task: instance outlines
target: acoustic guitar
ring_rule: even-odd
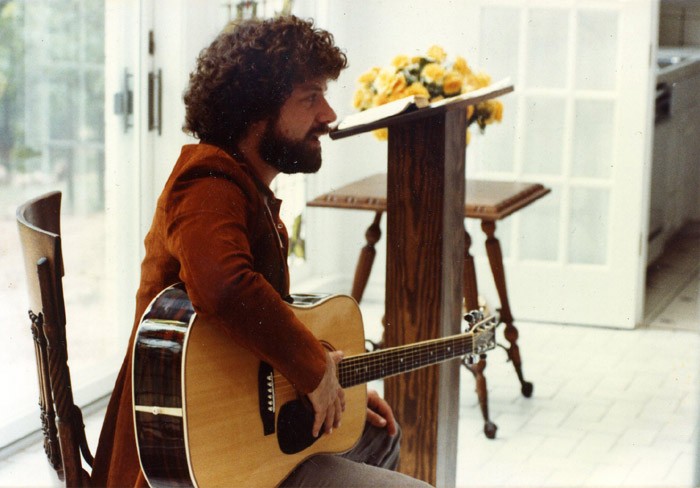
[[[297,317],[329,348],[344,351],[345,357],[337,366],[339,382],[345,391],[346,406],[341,425],[330,434],[312,438],[313,413],[307,402],[284,377],[235,342],[217,326],[198,319],[182,283],[163,290],[153,301],[140,322],[134,344],[132,374],[134,420],[140,463],[147,480],[152,487],[221,486],[277,486],[300,462],[317,453],[339,453],[351,449],[363,432],[366,414],[366,382],[439,363],[466,355],[482,353],[495,347],[494,332],[496,321],[492,316],[485,319],[476,311],[467,315],[472,325],[467,333],[366,353],[363,325],[359,307],[352,298],[340,295],[305,296],[290,306]]]

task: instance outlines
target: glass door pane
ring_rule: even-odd
[[[114,307],[106,292],[108,277],[105,256],[106,240],[105,193],[104,2],[91,0],[0,0],[0,223],[0,269],[3,291],[0,297],[0,322],[4,325],[5,340],[0,341],[0,380],[2,391],[13,393],[0,396],[0,444],[5,445],[21,435],[39,428],[38,392],[33,345],[29,325],[23,261],[15,220],[15,211],[18,205],[45,192],[57,190],[63,193],[62,224],[69,360],[76,400],[84,403],[94,396],[106,394],[113,384],[104,377],[113,375],[123,355],[125,342],[116,341],[117,331]]]

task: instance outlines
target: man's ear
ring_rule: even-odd
[[[274,123],[268,118],[267,118],[257,121],[251,123],[249,127],[249,132],[251,136],[258,138],[262,136],[268,128],[269,124]]]
[[[260,142],[270,122],[268,118],[249,123],[247,128],[243,136],[239,141],[237,145],[240,151],[250,157],[253,155],[257,155]]]
[[[247,141],[251,142],[260,140],[267,128],[270,122],[268,118],[256,121],[254,121],[249,123],[244,135],[241,141]]]

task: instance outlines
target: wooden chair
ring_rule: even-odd
[[[519,348],[517,344],[518,332],[514,325],[507,293],[501,248],[495,234],[496,222],[527,206],[551,191],[540,184],[467,179],[466,184],[466,194],[464,212],[465,218],[476,218],[481,220],[481,227],[487,237],[485,246],[500,302],[500,319],[505,325],[504,334],[510,345],[506,349],[521,384],[521,393],[528,398],[532,395],[533,385],[524,379]],[[324,194],[308,202],[308,206],[375,211],[375,216],[365,235],[367,243],[360,254],[355,273],[351,295],[360,303],[367,283],[376,254],[375,246],[381,237],[380,223],[387,206],[387,174],[376,174]],[[465,228],[464,275],[464,299],[467,310],[479,309],[477,284],[474,260],[470,253],[471,238]],[[485,356],[481,356],[479,362],[473,365],[465,364],[475,376],[480,406],[485,423],[484,430],[487,437],[494,438],[497,427],[489,420],[486,382],[483,372],[486,366]]]
[[[91,467],[93,459],[87,444],[81,410],[74,403],[69,369],[67,364],[66,319],[62,280],[64,274],[60,233],[60,215],[61,193],[52,191],[20,206],[17,211],[17,219],[24,256],[29,294],[29,315],[35,348],[39,385],[39,402],[44,440],[44,448],[50,464],[57,473],[59,479],[68,487],[89,485],[89,474],[83,467],[80,454]]]

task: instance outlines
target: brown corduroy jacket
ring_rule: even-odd
[[[147,486],[139,466],[132,413],[131,370],[131,353],[136,327],[149,302],[164,288],[183,281],[197,314],[209,323],[218,323],[241,344],[272,365],[304,394],[315,390],[324,373],[326,357],[323,346],[292,313],[283,300],[289,293],[289,277],[286,261],[288,239],[286,230],[279,217],[280,202],[266,186],[258,181],[251,169],[215,146],[201,143],[184,147],[158,201],[152,225],[145,241],[145,257],[141,266],[141,280],[136,299],[135,321],[125,358],[108,406],[95,458],[92,480],[94,486]]]

